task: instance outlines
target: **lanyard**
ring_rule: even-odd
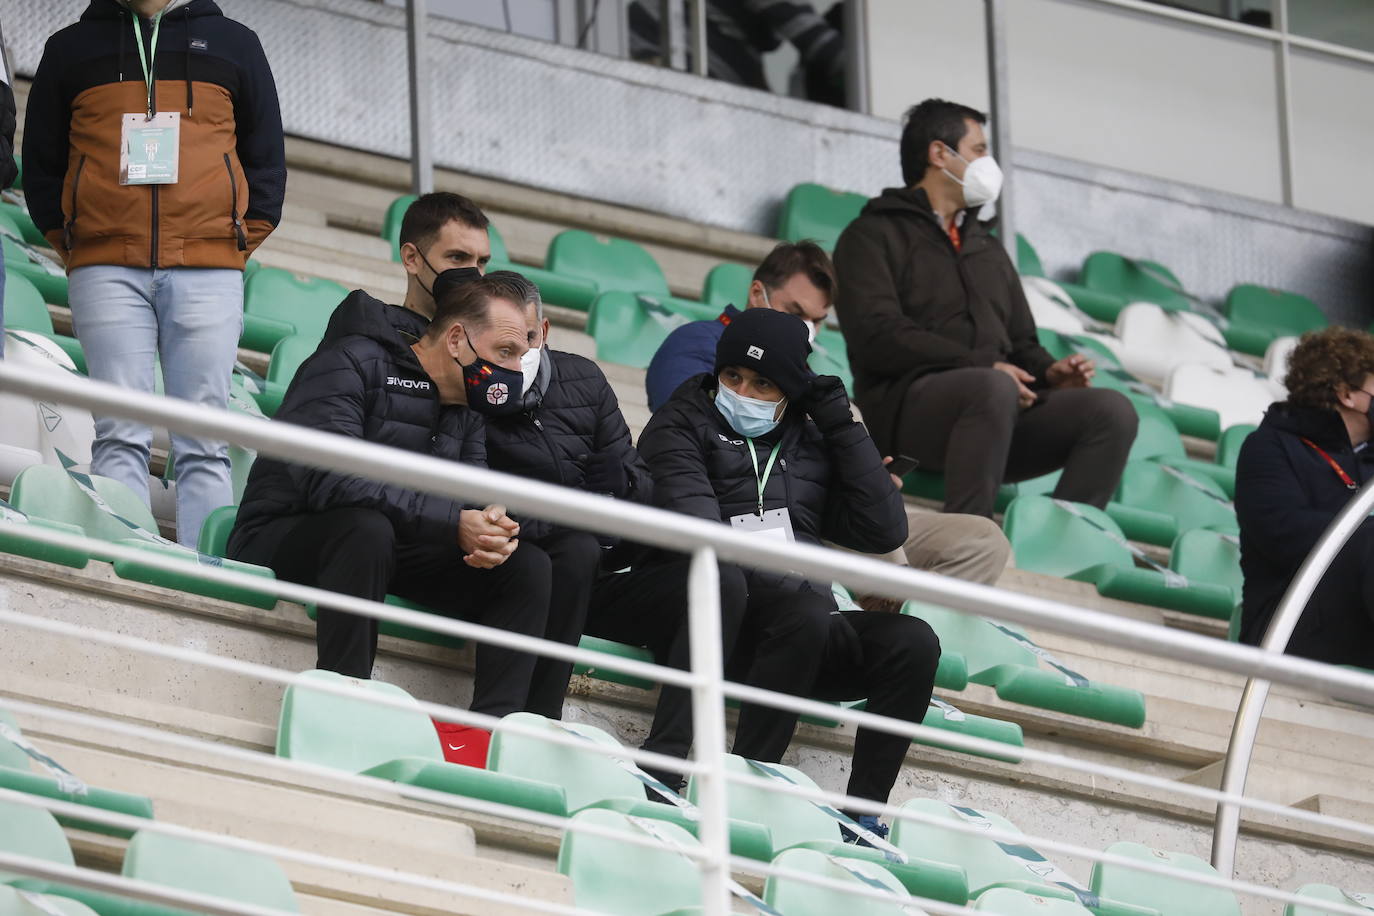
[[[753,440],[746,439],[754,469],[758,488],[758,504],[757,509],[759,517],[762,518],[764,513],[764,491],[780,449],[780,442],[774,446],[763,471],[760,476],[759,466]]]
[[[1354,490],[1358,489],[1358,485],[1340,465],[1324,450],[1306,437],[1302,437],[1301,441],[1318,453],[1331,467],[1349,490]]]
[[[132,26],[134,31],[141,66],[145,79],[147,94],[147,119],[151,121],[154,115],[153,104],[155,54],[162,15],[160,12],[153,17],[153,25],[147,54],[145,54],[139,17],[136,13],[131,13]]]

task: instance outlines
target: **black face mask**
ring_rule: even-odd
[[[478,267],[468,267],[450,268],[441,272],[436,270],[421,252],[420,257],[425,264],[435,275],[435,279],[431,287],[427,288],[420,282],[421,287],[436,301],[449,290],[460,287],[483,276]]]
[[[502,416],[517,413],[522,409],[523,374],[519,371],[507,369],[482,358],[468,340],[468,347],[473,350],[474,361],[466,364],[455,358],[463,373],[467,402],[470,408],[486,416]]]

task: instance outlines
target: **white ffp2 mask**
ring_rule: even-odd
[[[966,207],[978,207],[996,200],[1002,188],[1004,177],[999,165],[991,155],[979,157],[970,162],[966,160],[951,148],[951,153],[967,164],[963,179],[960,179],[944,168],[944,173],[962,186]]]

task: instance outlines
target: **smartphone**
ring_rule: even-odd
[[[899,455],[888,464],[886,468],[889,473],[899,477],[903,477],[915,470],[919,463],[916,459],[903,455]]]

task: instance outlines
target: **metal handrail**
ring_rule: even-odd
[[[1374,508],[1374,480],[1367,482],[1330,523],[1297,572],[1275,610],[1261,644],[1262,651],[1278,655],[1284,652],[1313,592],[1340,551]],[[1260,677],[1251,677],[1244,687],[1228,747],[1221,785],[1221,792],[1240,794],[1244,792],[1253,751],[1270,688],[1270,681]],[[1225,878],[1233,875],[1241,811],[1234,804],[1218,803],[1214,825],[1211,863]]]

